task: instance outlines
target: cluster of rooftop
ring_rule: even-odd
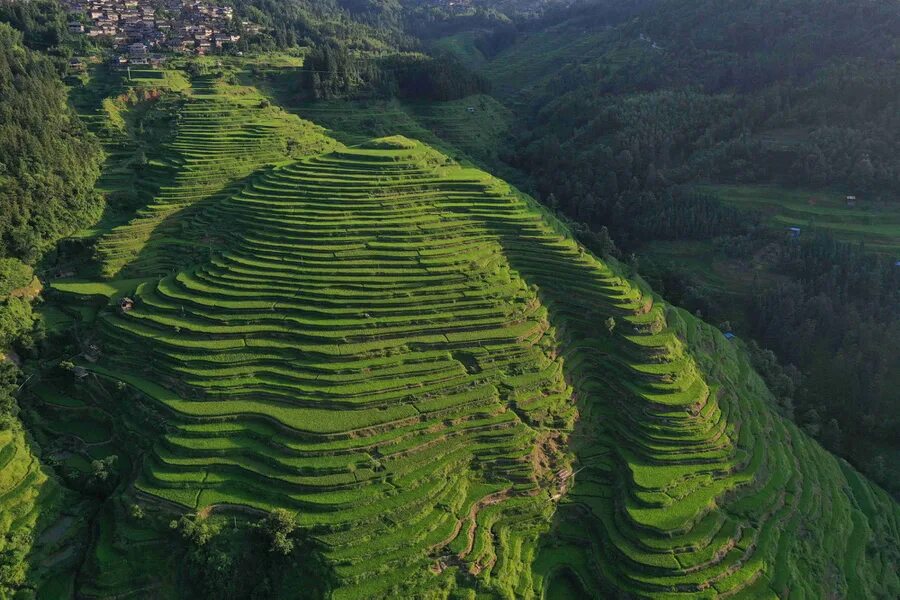
[[[153,52],[176,51],[204,54],[238,42],[243,34],[256,34],[260,29],[256,25],[235,19],[233,8],[199,0],[66,0],[65,5],[71,16],[68,26],[70,33],[109,38],[116,49],[125,53],[116,60],[124,64],[149,64],[154,62]]]

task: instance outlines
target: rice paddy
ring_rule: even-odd
[[[453,161],[421,142],[394,135],[346,146],[328,138],[316,127],[260,102],[256,92],[201,78],[182,101],[170,158],[174,178],[136,218],[99,239],[98,254],[109,282],[58,282],[54,287],[74,304],[95,296],[98,360],[84,363],[98,398],[107,383],[117,382],[130,391],[121,421],[146,443],[130,484],[140,503],[200,514],[291,510],[334,574],[333,598],[429,597],[437,590],[478,590],[478,597],[607,597],[619,593],[641,598],[782,597],[888,597],[898,592],[898,505],[775,413],[740,344],[664,302],[619,266],[598,260],[576,243],[563,225],[503,181]],[[118,563],[104,539],[122,525],[110,515],[104,519],[93,565],[100,573]],[[164,423],[158,427],[137,427],[127,414],[143,406]],[[98,595],[116,588],[98,576]],[[57,402],[56,411],[84,410]]]

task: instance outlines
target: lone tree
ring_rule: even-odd
[[[106,482],[110,477],[112,468],[117,461],[118,457],[117,455],[110,455],[102,459],[92,461],[91,466],[91,478],[98,482]]]
[[[184,515],[178,519],[170,521],[169,528],[179,532],[183,538],[189,542],[196,548],[201,548],[210,543],[219,532],[219,527],[215,525],[205,518],[199,516],[195,517]]]
[[[604,322],[605,327],[609,334],[612,335],[616,326],[616,320],[612,317],[608,317]]]
[[[294,550],[294,541],[291,537],[297,526],[295,520],[294,515],[284,509],[277,508],[268,514],[265,518],[260,521],[259,525],[269,541],[270,545],[270,552],[276,552],[282,555],[288,555]]]

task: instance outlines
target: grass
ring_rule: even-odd
[[[101,358],[82,365],[93,373],[84,389],[99,409],[113,382],[125,387],[115,427],[143,439],[144,459],[136,462],[133,486],[144,497],[195,512],[218,507],[292,510],[335,573],[335,597],[422,597],[442,586],[475,588],[492,597],[607,596],[611,588],[636,597],[707,598],[717,593],[772,597],[787,580],[816,597],[831,591],[816,572],[835,571],[839,586],[863,597],[898,592],[897,580],[878,576],[896,547],[899,507],[779,417],[740,343],[665,303],[618,265],[599,260],[581,248],[559,222],[507,184],[407,137],[331,139],[320,129],[265,103],[257,90],[206,77],[194,81],[177,108],[178,129],[168,144],[170,176],[133,220],[102,235],[97,246],[106,278],[54,282],[65,311],[89,295],[109,299],[93,320]],[[134,576],[134,566],[115,545],[120,518],[104,513],[89,565],[100,596]],[[48,422],[65,430],[64,419],[51,417],[84,409],[49,392]],[[466,119],[455,107],[394,107],[406,113],[438,109],[429,119]],[[159,417],[166,428],[148,429],[128,420],[137,407]],[[136,301],[132,310],[118,311],[114,300],[126,293]],[[888,540],[885,553],[863,551],[875,540]],[[597,325],[609,317],[617,321],[613,334]],[[826,498],[828,509],[814,514],[815,498]],[[432,132],[412,117],[400,123]],[[91,456],[111,451],[104,443]]]
[[[891,205],[875,203],[860,195],[853,207],[848,205],[844,194],[828,191],[813,191],[783,188],[774,186],[724,185],[700,186],[698,190],[711,194],[725,203],[744,209],[757,211],[763,213],[771,227],[781,229],[795,227],[806,228],[826,230],[840,240],[862,244],[873,251],[894,255],[900,250],[900,211]]]

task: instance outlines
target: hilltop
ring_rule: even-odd
[[[111,215],[83,237],[97,252],[80,254],[79,275],[55,278],[43,313],[57,346],[26,390],[24,419],[72,488],[95,507],[79,517],[87,530],[73,555],[46,562],[53,575],[34,573],[39,598],[154,594],[159,597],[475,597],[564,597],[568,595],[703,598],[720,594],[873,597],[898,595],[898,504],[780,415],[771,392],[752,368],[746,346],[664,301],[628,267],[590,253],[556,217],[510,184],[402,135],[341,143],[327,131],[280,109],[229,72],[212,70],[123,105],[124,128],[112,133],[93,120],[109,149],[103,184],[124,194],[135,168],[148,177],[137,194],[144,206]],[[133,150],[128,141],[135,114],[155,130],[156,146]],[[47,542],[33,552],[48,555]]]

